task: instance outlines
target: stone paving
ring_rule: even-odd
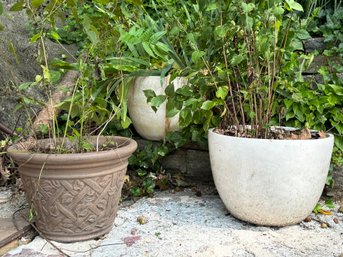
[[[70,256],[112,257],[121,256],[173,256],[177,257],[190,256],[198,257],[213,256],[224,257],[237,256],[241,257],[298,256],[339,257],[343,256],[343,214],[337,212],[338,206],[332,215],[311,215],[313,219],[309,222],[302,222],[297,225],[279,228],[256,226],[237,220],[228,213],[218,195],[213,194],[198,196],[190,190],[176,193],[164,192],[156,193],[153,198],[143,198],[132,204],[124,203],[120,208],[112,231],[102,239],[70,244],[54,243],[61,250]],[[30,243],[19,247],[7,253],[4,257],[34,256],[41,257],[55,257],[63,255],[39,236]],[[320,222],[326,222],[329,227],[323,228]]]

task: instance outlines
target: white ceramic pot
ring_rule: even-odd
[[[164,94],[165,89],[169,84],[170,77],[168,76],[161,82],[161,76],[148,76],[146,77],[137,77],[135,80],[128,93],[128,112],[134,126],[139,135],[146,139],[158,141],[164,139],[166,135],[169,131],[174,131],[179,129],[178,123],[179,115],[169,118],[166,117],[166,102],[164,102],[158,109],[156,113],[147,102],[147,99],[143,91],[149,89],[155,91],[156,95]],[[186,79],[182,77],[178,77],[173,80],[175,90],[181,87],[187,83]]]
[[[209,149],[212,172],[217,190],[228,211],[236,218],[259,225],[282,226],[298,223],[309,215],[317,203],[322,193],[325,183],[329,168],[334,141],[334,137],[330,135],[326,138],[307,140],[284,140],[250,139],[222,135],[209,130]]]

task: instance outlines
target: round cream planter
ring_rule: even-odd
[[[282,226],[299,223],[310,214],[322,194],[329,168],[334,141],[334,137],[330,134],[327,138],[308,140],[284,140],[250,139],[222,135],[209,130],[209,149],[212,171],[216,187],[221,198],[229,212],[236,218],[259,225]]]
[[[169,118],[166,117],[166,103],[165,101],[158,109],[156,113],[148,103],[143,91],[149,89],[155,91],[156,95],[164,94],[165,89],[169,84],[169,76],[164,79],[161,84],[161,76],[148,76],[146,77],[137,77],[135,80],[128,93],[128,107],[129,115],[136,130],[143,138],[150,140],[156,140],[156,141],[164,139],[166,134],[170,131],[174,131],[179,129],[178,123],[179,115]],[[175,90],[186,84],[186,78],[178,77],[173,80]]]

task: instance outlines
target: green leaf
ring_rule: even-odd
[[[4,26],[0,23],[0,31],[3,31],[4,30]]]
[[[186,109],[181,110],[180,114],[179,123],[180,127],[183,128],[187,127],[191,122],[192,120],[192,111],[188,108],[184,108]]]
[[[4,4],[0,3],[0,15],[2,15],[4,10],[3,5]]]
[[[304,29],[301,29],[297,31],[296,34],[297,38],[299,38],[301,40],[305,40],[311,38],[311,36],[308,31]]]
[[[221,26],[217,26],[215,29],[215,34],[220,38],[224,38],[227,32],[224,26],[220,25]]]
[[[232,66],[238,65],[240,63],[244,60],[244,58],[242,54],[237,54],[239,55],[236,55],[232,58],[230,62]]]
[[[339,86],[334,84],[329,84],[328,86],[332,88],[335,94],[340,95],[338,96],[343,96],[343,86]]]
[[[166,105],[166,117],[171,118],[169,117],[173,117],[178,113],[179,113],[180,110],[177,107],[175,103],[175,100],[170,98],[169,98]]]
[[[19,90],[26,90],[31,86],[32,82],[24,82],[26,83],[22,83],[19,87]]]
[[[30,42],[33,43],[37,41],[42,35],[42,34],[41,30],[40,32],[36,34],[31,37]]]
[[[178,95],[187,96],[193,96],[194,93],[191,87],[187,86],[184,86],[176,90],[176,92]]]
[[[24,9],[25,5],[25,0],[20,0],[22,1],[19,1],[15,4],[12,6],[11,5],[10,11],[20,11]]]
[[[164,31],[159,31],[161,32],[158,32],[152,35],[150,39],[150,43],[154,44],[158,42],[156,41],[158,41],[168,32]]]
[[[148,54],[150,56],[155,58],[156,56],[147,42],[142,42],[142,45],[144,49]]]
[[[213,108],[216,104],[214,101],[208,100],[206,101],[202,104],[201,109],[205,110],[209,110]]]
[[[149,103],[151,106],[159,108],[158,107],[166,100],[166,96],[164,95],[159,95],[157,96],[152,98]]]
[[[175,95],[175,92],[174,85],[175,84],[171,83],[166,87],[165,92],[165,94],[169,97],[171,97]]]
[[[196,62],[202,57],[206,54],[204,53],[206,52],[197,50],[192,53],[192,57],[191,57],[193,62],[195,63]]]
[[[95,26],[94,27],[91,23],[91,19],[87,16],[84,16],[83,21],[83,26],[86,33],[88,37],[93,44],[97,42],[98,41],[98,37],[99,33]]]
[[[219,98],[223,99],[223,100],[225,99],[227,95],[229,90],[228,86],[222,86],[221,88],[220,86],[216,92],[216,97]]]
[[[217,3],[211,3],[207,6],[206,11],[212,11],[218,9],[218,7]]]
[[[247,14],[252,11],[255,7],[256,6],[252,3],[246,4],[246,3],[242,1],[241,6],[244,13]]]
[[[35,8],[39,8],[45,1],[46,0],[30,0],[31,6]]]
[[[50,34],[53,39],[57,41],[61,38],[60,37],[58,33],[54,31],[51,31]]]
[[[297,2],[293,0],[286,0],[286,2],[288,5],[292,10],[301,11],[303,12],[304,11],[302,5]]]
[[[156,96],[156,94],[153,90],[149,89],[145,90],[143,90],[144,94],[148,100],[149,99],[150,99]]]
[[[331,210],[335,208],[335,205],[332,199],[327,199],[325,200],[325,204],[330,210],[331,208]]]
[[[284,12],[285,11],[282,7],[278,6],[274,8],[274,15],[277,16],[281,16]]]

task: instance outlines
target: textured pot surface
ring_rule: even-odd
[[[134,82],[134,83],[130,88],[128,96],[128,107],[129,115],[137,132],[144,138],[150,140],[162,140],[169,131],[174,131],[179,129],[178,122],[179,116],[175,115],[174,117],[168,118],[166,116],[166,102],[164,102],[158,109],[156,113],[147,102],[147,99],[143,91],[149,89],[155,91],[156,95],[164,94],[165,89],[169,84],[169,76],[164,79],[161,84],[161,76],[148,76],[146,77],[137,77]],[[172,81],[175,90],[186,84],[186,78],[178,77]]]
[[[216,187],[221,198],[227,208],[232,215],[242,220],[260,225],[283,226],[298,223],[309,215],[317,203],[322,193],[328,172],[330,163],[334,139],[332,135],[326,138],[307,140],[283,140],[251,139],[227,136],[218,134],[209,130],[209,147],[211,167]]]
[[[71,154],[43,154],[26,151],[32,142],[27,142],[10,147],[7,154],[19,165],[18,169],[23,182],[27,200],[36,213],[36,227],[49,239],[62,242],[71,242],[92,239],[103,235],[111,230],[116,214],[125,174],[127,169],[128,159],[137,147],[137,143],[132,139],[121,137],[100,137],[99,143],[103,144],[110,141],[117,144],[118,148],[112,150],[95,152]],[[51,139],[35,141],[41,146],[50,147]],[[95,143],[97,137],[91,137],[90,142]]]

